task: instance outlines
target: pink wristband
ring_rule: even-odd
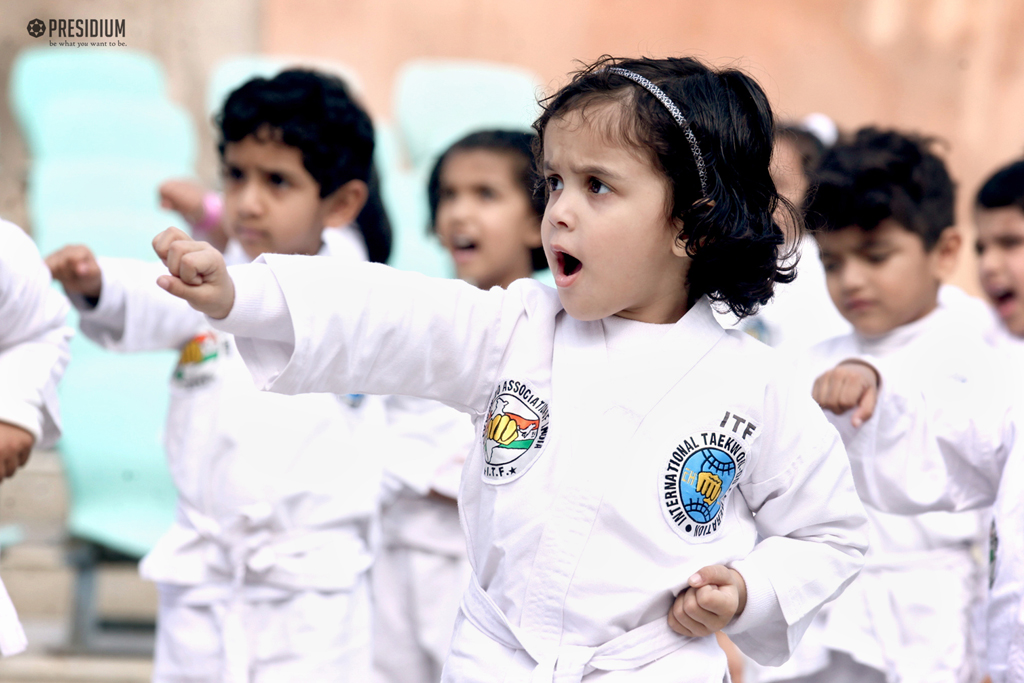
[[[223,206],[223,200],[219,193],[210,191],[206,193],[203,198],[203,215],[201,220],[192,226],[197,230],[206,231],[210,230],[220,224],[222,218]]]

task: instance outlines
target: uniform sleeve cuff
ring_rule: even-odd
[[[40,409],[30,404],[9,399],[5,400],[0,399],[0,422],[7,423],[23,429],[31,434],[36,444],[40,443],[42,432],[43,415]]]
[[[742,560],[727,565],[742,575],[746,585],[747,598],[743,612],[722,630],[728,635],[741,633],[776,620],[781,613],[781,606],[774,588],[766,575],[756,567],[754,563]]]
[[[256,262],[251,264],[229,266],[228,271],[234,284],[235,298],[232,308],[227,317],[220,319],[207,318],[213,327],[236,336],[289,343],[294,343],[294,332],[285,297],[271,269],[266,263]]]

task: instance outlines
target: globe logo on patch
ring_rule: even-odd
[[[727,450],[728,446],[720,447],[714,435],[706,433],[689,438],[679,445],[669,458],[662,475],[663,486],[662,507],[667,519],[679,533],[695,538],[704,537],[714,533],[720,526],[728,495],[739,474],[739,469],[747,456],[737,447],[735,454]]]
[[[30,36],[37,38],[43,35],[46,29],[45,23],[37,18],[30,21],[27,26],[27,30]]]

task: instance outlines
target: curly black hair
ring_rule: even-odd
[[[365,241],[370,261],[385,262],[390,254],[392,239],[391,227],[380,197],[379,184],[373,165],[374,133],[369,116],[351,96],[344,82],[334,76],[307,69],[288,69],[269,79],[258,77],[248,81],[230,94],[215,121],[219,131],[218,150],[223,161],[226,145],[251,136],[272,135],[286,145],[296,148],[301,152],[304,167],[319,185],[319,196],[324,199],[350,180],[360,180],[368,184],[369,192],[367,201],[356,221]]]
[[[943,161],[932,151],[936,143],[935,139],[897,131],[867,127],[859,130],[850,138],[841,140],[825,154],[812,178],[812,187],[805,209],[805,220],[811,230],[828,232],[855,226],[867,231],[875,230],[882,221],[891,218],[908,230],[920,236],[927,250],[933,248],[943,231],[954,224],[955,186]]]
[[[516,179],[525,195],[529,198],[531,206],[539,221],[543,216],[545,205],[545,198],[540,189],[540,182],[533,156],[533,147],[536,134],[520,131],[496,130],[481,130],[470,134],[453,143],[438,159],[431,172],[428,184],[428,196],[430,211],[430,232],[436,232],[436,219],[440,196],[441,175],[445,161],[454,153],[462,151],[481,150],[490,151],[510,156],[516,164]],[[549,268],[543,247],[531,248],[531,266],[534,271],[540,271]]]
[[[543,132],[551,120],[600,102],[616,101],[630,114],[622,117],[617,137],[645,153],[671,183],[671,205],[666,209],[670,217],[682,220],[681,239],[691,259],[687,287],[691,302],[706,294],[712,301],[724,303],[740,319],[753,314],[773,296],[775,284],[793,281],[797,259],[786,258],[784,234],[774,216],[777,207],[793,215],[793,225],[801,224],[794,208],[779,195],[769,171],[774,135],[774,119],[766,94],[752,78],[737,69],[715,69],[694,58],[616,58],[606,55],[575,73],[570,83],[542,102],[543,112],[534,125],[538,135],[536,159],[543,162]],[[611,66],[627,69],[654,82],[681,110],[698,142],[707,175],[707,196],[703,195],[696,160],[684,130],[655,96],[626,77],[608,70]]]
[[[1014,206],[1024,212],[1024,160],[1018,160],[999,169],[986,180],[979,190],[976,197],[976,206],[985,209],[996,209]]]

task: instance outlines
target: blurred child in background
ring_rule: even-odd
[[[383,546],[372,571],[375,601],[375,668],[380,681],[390,683],[435,683],[440,679],[459,608],[471,571],[456,501],[463,465],[477,437],[469,416],[440,403],[406,396],[388,397],[388,415],[391,434],[401,444],[385,469],[386,503],[382,510]],[[544,201],[534,169],[532,146],[535,134],[510,131],[478,131],[456,142],[439,158],[431,174],[428,189],[432,229],[452,256],[458,278],[482,288],[503,287],[547,267],[539,234]]]
[[[939,300],[940,285],[954,270],[962,239],[953,226],[954,186],[930,139],[866,127],[826,152],[815,176],[816,187],[804,211],[817,240],[831,298],[855,332],[818,344],[800,359],[800,370],[819,405],[834,413],[846,413],[853,393],[864,383],[878,384],[878,367],[898,366],[908,382],[924,388],[936,376],[959,376],[972,381],[996,382],[998,378],[975,366],[983,339],[958,307],[947,307]],[[978,597],[978,566],[975,550],[982,541],[983,521],[978,513],[932,513],[915,516],[891,515],[869,506],[870,546],[864,571],[845,593],[821,614],[790,662],[776,671],[757,671],[759,680],[894,682],[941,681],[968,683],[979,679],[973,648],[972,611]],[[870,415],[869,406],[856,405],[852,413],[839,418],[857,427]],[[909,454],[893,451],[884,456],[901,461]]]
[[[1007,345],[1012,348],[1019,348],[1024,338],[1024,161],[1016,161],[1001,168],[988,178],[977,193],[974,210],[974,221],[977,233],[976,242],[981,286],[994,308],[1001,324],[990,327],[990,340],[997,346]]]
[[[158,583],[160,595],[154,681],[367,681],[371,674],[370,531],[376,511],[384,406],[373,398],[324,394],[287,397],[260,392],[253,386],[232,335],[212,329],[204,317],[154,284],[162,264],[95,258],[85,246],[69,246],[48,257],[48,263],[81,312],[81,330],[104,346],[124,351],[170,348],[182,350],[173,378],[165,447],[179,496],[177,521],[141,563],[142,575]],[[245,263],[266,252],[319,255],[334,269],[344,270],[363,260],[385,257],[390,238],[386,223],[354,223],[367,201],[374,137],[369,118],[339,79],[315,72],[295,70],[249,81],[230,95],[218,119],[224,186],[223,225],[230,238],[224,254],[232,263]],[[344,297],[344,292],[323,291],[322,297]]]
[[[34,447],[51,448],[59,437],[60,427],[57,386],[69,359],[69,347],[72,331],[66,323],[68,302],[51,287],[51,277],[32,240],[16,225],[0,220],[0,481],[13,476],[18,468],[24,465]],[[23,650],[27,643],[13,606],[0,580],[0,656],[10,656]]]

